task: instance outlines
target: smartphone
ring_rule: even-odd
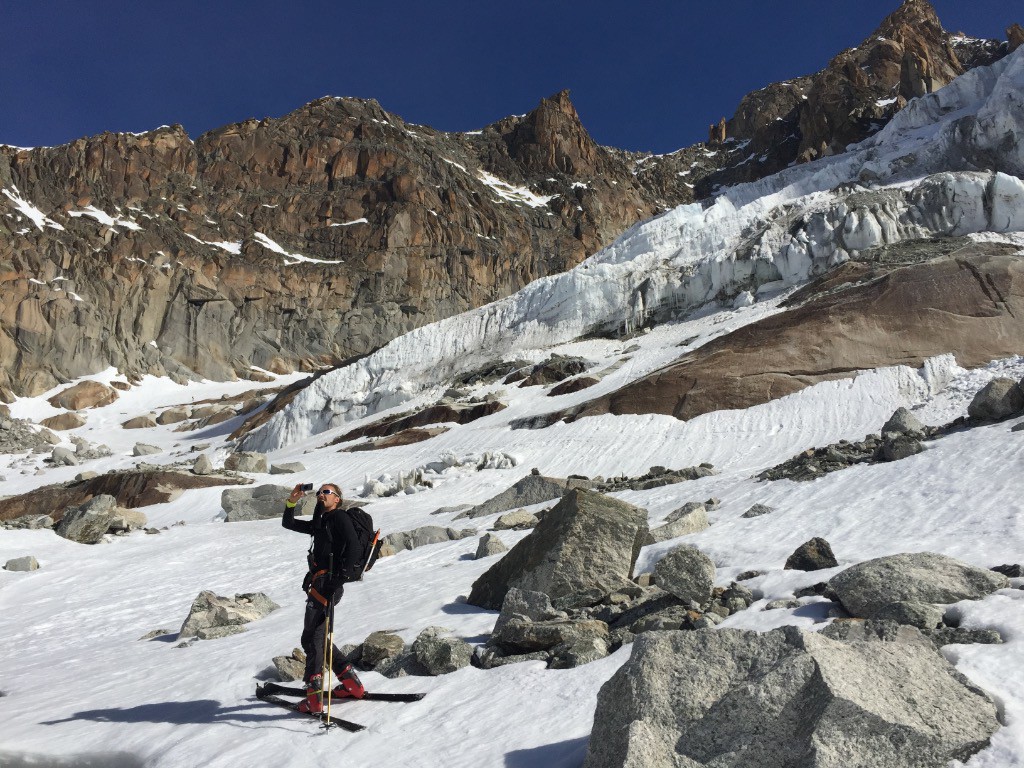
[[[312,491],[313,487],[313,483],[305,483],[300,486],[300,490],[304,492],[307,492]]]

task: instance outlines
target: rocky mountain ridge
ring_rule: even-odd
[[[759,177],[859,138],[886,120],[916,89],[933,89],[963,69],[1001,57],[1011,44],[950,37],[925,0],[908,0],[879,28],[886,38],[842,54],[820,75],[768,87],[745,98],[721,138],[659,157],[601,147],[589,136],[565,91],[544,100],[528,115],[508,117],[479,131],[451,134],[407,123],[371,100],[322,98],[279,119],[247,120],[191,138],[177,125],[140,134],[105,134],[50,148],[0,147],[0,394],[5,398],[42,392],[58,383],[114,366],[131,378],[148,373],[175,377],[262,378],[262,371],[317,370],[366,354],[404,332],[514,293],[529,282],[573,267],[636,223],[669,208],[712,194],[723,185]],[[898,85],[901,90],[892,104],[858,113],[853,106],[887,95]],[[848,62],[866,60],[866,86]],[[799,144],[779,138],[778,131],[797,131]],[[833,114],[853,119],[810,119]]]

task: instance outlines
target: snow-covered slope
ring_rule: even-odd
[[[1024,230],[1024,182],[1011,174],[1024,170],[1024,53],[1019,51],[990,67],[973,70],[943,89],[912,103],[877,135],[843,155],[788,170],[773,177],[731,189],[705,208],[697,204],[681,207],[631,229],[616,242],[567,273],[538,281],[507,299],[413,331],[357,363],[320,378],[246,441],[247,447],[265,450],[280,447],[354,419],[399,405],[424,389],[439,386],[459,371],[601,331],[632,330],[654,318],[683,314],[709,302],[798,283],[863,250],[907,239]]]

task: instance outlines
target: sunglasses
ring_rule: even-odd
[[[336,492],[331,489],[321,489],[316,492],[316,496],[329,495],[337,495]]]

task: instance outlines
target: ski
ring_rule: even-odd
[[[332,697],[333,702],[339,702],[354,700],[384,701],[395,702],[412,702],[421,700],[425,697],[426,693],[377,693],[367,692],[360,700],[349,697]],[[290,687],[270,682],[258,687],[257,694],[299,696],[303,698],[306,694],[306,689],[299,687]]]
[[[326,718],[332,724],[350,732],[357,732],[363,730],[365,726],[357,723],[332,716],[327,718],[326,713],[322,714],[317,714],[301,712],[297,708],[299,703],[286,700],[263,692],[258,687],[256,695],[259,700],[271,704],[284,708],[296,713],[323,722]]]

